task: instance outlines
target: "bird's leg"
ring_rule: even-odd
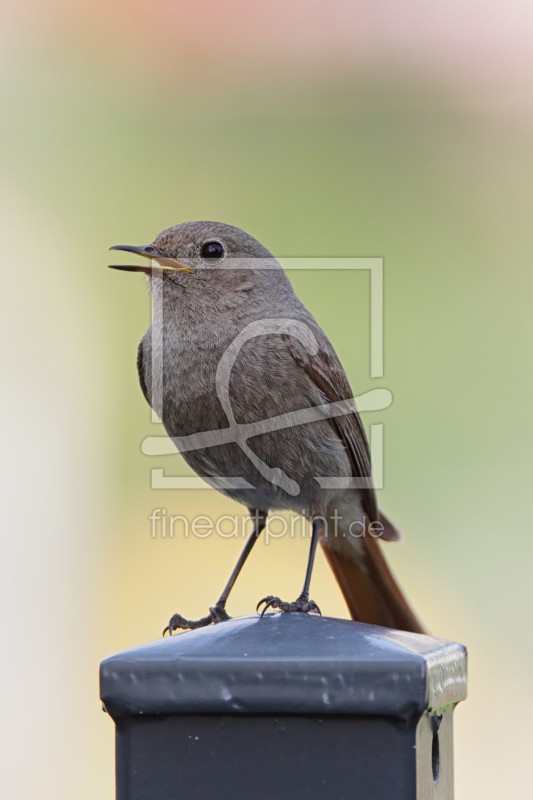
[[[277,609],[288,612],[305,612],[303,613],[315,612],[321,614],[320,609],[314,601],[309,599],[309,589],[321,524],[321,518],[314,518],[312,524],[312,531],[310,551],[304,584],[302,591],[297,599],[293,603],[288,603],[275,596],[267,596],[258,603],[256,611],[264,603],[265,605],[261,614],[262,617],[268,608]]]
[[[198,620],[188,620],[176,613],[172,616],[167,627],[163,630],[163,637],[168,630],[169,636],[177,629],[194,629],[230,619],[225,609],[226,602],[241,570],[254,545],[266,524],[267,513],[257,510],[251,510],[250,515],[255,524],[248,538],[228,581],[220,597],[214,606],[210,608],[210,614]]]

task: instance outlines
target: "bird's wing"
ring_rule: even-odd
[[[289,346],[295,360],[306,372],[309,377],[330,403],[351,399],[353,395],[345,372],[331,344],[319,327],[313,325],[313,330],[320,348],[315,356],[310,354],[297,338],[288,335],[283,337]],[[354,403],[354,412],[330,419],[346,448],[352,466],[353,476],[368,479],[368,487],[360,489],[364,508],[371,522],[379,520],[375,491],[372,482],[371,462],[369,449],[363,425]]]
[[[144,371],[143,358],[143,340],[141,340],[138,347],[137,356],[137,367],[140,384],[143,394],[148,403],[151,405],[150,398],[148,394],[145,377]]]

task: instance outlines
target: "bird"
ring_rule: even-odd
[[[232,225],[211,221],[182,222],[159,233],[148,246],[116,245],[110,248],[145,257],[145,265],[109,265],[114,269],[145,274],[150,285],[154,309],[153,322],[138,344],[137,367],[142,391],[191,469],[221,492],[247,507],[254,526],[221,596],[202,619],[190,620],[175,612],[162,634],[201,627],[230,619],[226,607],[229,594],[271,511],[283,510],[303,515],[311,524],[311,541],[302,593],[292,602],[271,594],[259,601],[257,609],[294,613],[321,613],[318,605],[310,596],[310,583],[317,546],[320,542],[353,620],[418,633],[426,631],[388,565],[378,540],[399,541],[403,536],[377,504],[367,440],[346,374],[330,340],[296,294],[279,260],[253,236]],[[319,481],[316,476],[329,476],[329,482]]]

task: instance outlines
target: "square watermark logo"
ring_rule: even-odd
[[[261,476],[293,496],[298,496],[299,484],[282,471],[278,465],[265,463],[247,442],[252,438],[329,418],[333,419],[360,412],[385,410],[392,402],[391,392],[384,388],[376,388],[356,397],[345,397],[318,405],[310,406],[245,424],[236,422],[230,396],[232,373],[244,345],[259,336],[267,336],[292,342],[310,363],[318,355],[320,346],[314,331],[304,320],[288,315],[284,317],[256,319],[245,324],[221,354],[216,371],[214,390],[226,416],[228,426],[178,437],[150,436],[142,442],[142,452],[147,456],[156,457],[205,449],[231,443],[237,444]],[[207,269],[242,270],[279,270],[279,264],[288,272],[296,270],[321,270],[330,275],[339,270],[364,270],[370,272],[370,290],[368,299],[370,314],[370,378],[382,378],[384,367],[384,291],[383,258],[336,258],[226,259],[222,265],[210,265]],[[383,489],[384,425],[380,423],[370,425],[369,443],[373,474],[350,477],[313,475],[320,489],[341,490],[370,488]],[[253,485],[242,474],[205,478],[193,476],[171,476],[158,466],[151,469],[151,488],[156,489],[209,489],[227,490],[254,489]],[[151,359],[151,388],[152,422],[159,423],[164,416],[164,336],[152,336]],[[153,304],[152,331],[164,331],[163,316],[165,280],[157,262],[153,262],[151,281]]]

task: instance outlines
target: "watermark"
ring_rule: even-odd
[[[154,539],[194,538],[199,539],[207,539],[213,536],[218,536],[225,539],[249,537],[255,519],[247,515],[222,515],[217,517],[201,514],[190,519],[183,514],[173,514],[164,508],[155,508],[148,519],[150,524],[150,537]],[[263,533],[267,546],[272,539],[292,538],[310,538],[312,523],[318,521],[321,526],[321,535],[324,540],[344,538],[351,539],[360,539],[369,536],[373,538],[381,538],[384,532],[384,525],[378,521],[371,522],[365,515],[360,519],[347,521],[335,510],[331,516],[316,516],[306,519],[302,509],[302,515],[296,514],[279,515],[273,514],[267,517]]]
[[[214,389],[227,419],[227,427],[203,431],[182,437],[150,436],[142,442],[142,452],[150,457],[201,450],[231,443],[236,443],[261,476],[293,497],[300,495],[300,485],[277,464],[267,464],[248,443],[250,438],[330,418],[386,409],[392,402],[391,392],[384,388],[376,388],[358,397],[345,398],[266,418],[254,423],[240,424],[236,421],[230,397],[232,371],[245,344],[259,336],[277,338],[289,343],[297,363],[308,365],[313,369],[316,362],[324,369],[321,350],[325,346],[317,338],[316,331],[303,319],[293,319],[289,315],[285,318],[267,318],[256,320],[244,326],[221,354],[216,373]],[[375,378],[383,377],[383,260],[379,258],[292,258],[283,260],[283,266],[288,270],[366,270],[370,270],[370,377]],[[163,301],[165,282],[160,270],[154,269],[152,280],[153,306],[151,380],[152,420],[158,423],[163,417],[163,346]],[[370,425],[370,446],[373,474],[344,477],[321,475],[313,476],[320,488],[336,490],[383,488],[383,423]],[[244,475],[204,478],[166,475],[161,467],[153,467],[151,485],[155,489],[205,489],[209,487],[224,491],[255,488]],[[279,261],[267,259],[225,259],[224,263],[208,268],[219,269],[280,270]]]

